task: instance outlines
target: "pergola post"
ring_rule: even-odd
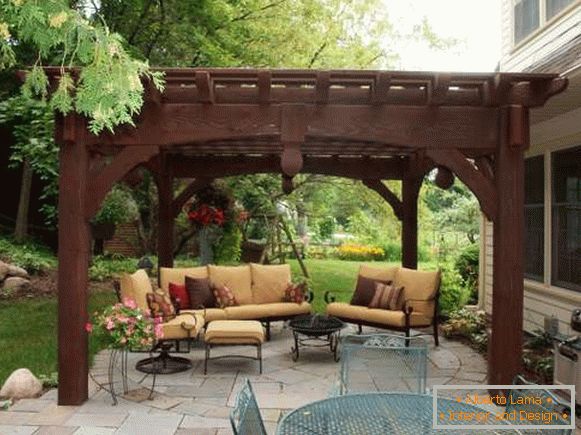
[[[157,175],[158,201],[158,230],[157,235],[158,241],[157,245],[158,255],[158,263],[159,267],[173,267],[174,229],[173,196],[173,173],[166,159],[163,155],[161,159],[160,171]]]
[[[59,237],[58,262],[58,364],[59,376],[58,405],[81,405],[88,397],[88,338],[85,326],[88,319],[87,307],[88,299],[88,266],[90,258],[90,227],[85,212],[87,200],[89,165],[89,156],[86,145],[86,131],[83,121],[73,115],[58,119],[56,140],[60,145],[60,166],[58,216]]]
[[[417,269],[418,257],[418,198],[420,189],[422,182],[422,178],[406,174],[403,178],[402,183],[402,198],[403,208],[402,231],[402,266],[408,268]]]
[[[524,179],[524,151],[528,145],[528,110],[519,106],[510,106],[501,108],[500,115],[499,146],[496,154],[495,163],[496,170],[495,179],[498,202],[498,210],[494,225],[492,328],[489,347],[488,383],[493,384],[511,384],[514,377],[521,369],[524,285],[523,280]]]

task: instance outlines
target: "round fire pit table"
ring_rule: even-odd
[[[335,362],[339,361],[338,346],[340,331],[346,326],[344,322],[339,319],[332,316],[313,314],[308,314],[295,317],[288,323],[293,332],[294,340],[294,345],[291,349],[293,361],[297,361],[299,356],[299,347],[328,347],[333,354]]]

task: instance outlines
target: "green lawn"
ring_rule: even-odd
[[[354,261],[330,260],[305,260],[306,267],[309,273],[311,279],[310,284],[315,296],[313,303],[315,311],[320,312],[325,312],[324,293],[329,290],[335,295],[337,301],[349,301],[354,290],[359,266],[363,263]],[[296,260],[289,260],[295,278],[303,276],[299,265]],[[372,262],[367,264],[378,267],[400,266],[400,263],[390,262]],[[420,269],[434,269],[437,267],[432,263],[423,263],[419,265]]]
[[[24,367],[28,368],[37,376],[43,375],[47,376],[57,371],[57,298],[44,298],[25,300],[0,302],[0,348],[2,352],[0,359],[0,386],[13,370]],[[109,293],[95,293],[90,298],[90,314],[115,301],[115,296],[113,291]],[[98,344],[91,341],[90,352],[91,358],[98,349]]]

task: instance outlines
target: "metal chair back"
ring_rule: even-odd
[[[238,394],[236,400],[236,404],[230,414],[230,419],[233,431],[235,435],[265,435],[267,434],[250,381],[247,378],[244,385]]]
[[[427,346],[426,341],[418,337],[408,337],[386,334],[377,334],[373,335],[351,335],[343,337],[341,341],[341,367],[338,394],[362,393],[373,391],[407,391],[421,393],[425,393],[426,389],[427,365]]]
[[[564,403],[562,399],[548,390],[540,389],[525,389],[513,388],[508,393],[505,411],[508,413],[516,411],[518,420],[518,414],[522,411],[529,413],[545,413],[541,415],[547,416],[551,415],[554,419],[547,423],[547,427],[554,425],[566,425],[571,423],[561,416],[564,414],[571,418],[571,410],[569,404]],[[572,433],[572,429],[543,429],[541,433],[567,435]],[[513,385],[537,385],[528,381],[518,374],[513,381]],[[539,425],[538,421],[523,419],[518,421],[518,424],[534,424]],[[539,400],[532,400],[536,398]]]

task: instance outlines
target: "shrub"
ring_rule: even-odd
[[[357,244],[345,244],[337,248],[337,253],[338,257],[342,260],[361,261],[378,261],[383,259],[385,255],[384,249],[378,247],[368,246]]]
[[[216,264],[227,264],[239,262],[241,254],[241,247],[243,236],[239,227],[235,222],[230,222],[225,225],[223,234],[214,249],[215,251],[215,260]]]
[[[391,241],[381,245],[381,247],[384,251],[384,259],[387,261],[397,262],[401,261],[402,254],[401,243],[399,242],[391,242]]]
[[[474,311],[463,308],[450,314],[450,318],[442,327],[442,331],[446,337],[459,337],[468,339],[473,346],[483,353],[486,350],[488,337],[486,331],[486,315],[484,311]]]
[[[133,273],[137,268],[138,259],[130,258],[117,254],[113,255],[94,256],[89,270],[89,276],[92,281],[105,281],[109,279],[113,279],[118,277],[123,273]]]
[[[130,193],[122,187],[115,186],[108,194],[104,200],[102,206],[93,219],[93,224],[118,224],[132,221],[138,218],[138,206]]]
[[[479,258],[480,248],[478,244],[472,244],[462,250],[455,261],[455,267],[462,279],[465,287],[467,287],[470,291],[470,302],[477,302],[477,296],[478,278],[479,270]]]
[[[462,278],[456,269],[449,263],[445,263],[441,265],[442,279],[440,290],[439,304],[441,313],[445,315],[449,315],[463,307],[467,303],[469,296],[469,290],[464,285]]]
[[[57,260],[54,254],[46,247],[40,244],[30,241],[23,243],[16,243],[10,238],[0,237],[0,258],[3,260],[21,267],[25,269],[30,273],[36,273],[45,272],[56,267]]]

